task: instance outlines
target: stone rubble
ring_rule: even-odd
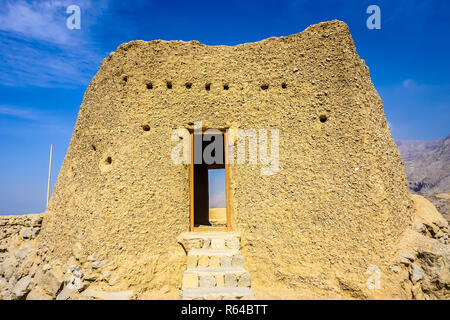
[[[90,284],[103,278],[107,279],[108,286],[115,286],[120,280],[118,276],[109,274],[109,270],[102,270],[107,267],[111,270],[115,270],[117,265],[107,259],[100,259],[99,253],[93,253],[86,261],[81,244],[76,243],[72,251],[75,264],[68,266],[65,273],[62,266],[47,260],[45,253],[49,249],[37,247],[36,239],[39,234],[43,218],[42,214],[34,215],[12,216],[0,216],[0,300],[13,300],[17,299],[36,300],[44,300],[93,299],[120,300],[134,298],[134,292],[130,290],[122,291],[104,291],[99,288],[94,289],[88,288]]]

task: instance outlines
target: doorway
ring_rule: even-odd
[[[229,195],[228,188],[228,166],[226,162],[226,132],[217,130],[213,133],[203,133],[191,132],[191,154],[190,177],[190,231],[197,231],[210,230],[219,231],[230,231]]]

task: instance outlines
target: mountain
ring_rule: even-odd
[[[450,135],[443,139],[439,139],[431,141],[409,140],[400,140],[396,142],[403,159],[410,188],[413,192],[425,195],[429,194],[444,193],[450,192]]]
[[[403,160],[408,180],[408,185],[411,192],[423,195],[429,199],[437,208],[445,216],[449,217],[450,199],[444,195],[450,193],[450,134],[446,138],[429,141],[415,140],[397,140],[396,142]]]

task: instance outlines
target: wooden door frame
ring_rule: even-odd
[[[227,161],[227,134],[226,130],[222,129],[216,129],[222,132],[224,139],[223,138],[224,154],[225,177],[226,205],[226,215],[227,223],[225,228],[213,227],[215,231],[231,231],[231,216],[229,200],[230,199],[229,188],[229,167]],[[190,134],[190,178],[189,176],[190,184],[190,231],[193,232],[197,231],[201,231],[194,227],[194,138],[195,132],[191,131]],[[203,129],[201,134],[204,133]]]

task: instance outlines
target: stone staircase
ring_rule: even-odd
[[[240,251],[240,237],[239,233],[233,232],[188,232],[180,235],[178,242],[182,244],[187,253],[187,268],[184,273],[182,283],[182,299],[247,299],[252,297],[251,284],[251,278],[249,273],[244,266],[244,261]]]

